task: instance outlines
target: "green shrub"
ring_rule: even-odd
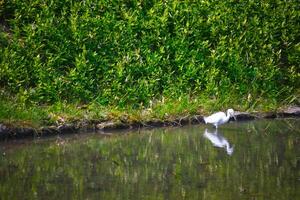
[[[12,0],[0,2],[0,46],[0,86],[7,88],[13,93],[26,96],[28,100],[36,102],[55,102],[63,100],[88,102],[95,99],[100,103],[122,106],[131,105],[148,105],[150,100],[158,98],[162,95],[174,98],[186,95],[197,96],[203,94],[220,98],[231,94],[241,96],[251,95],[278,99],[285,94],[299,88],[299,58],[300,54],[299,37],[299,3],[295,0],[287,1],[273,0],[255,1],[257,0],[241,1],[234,0],[214,1],[210,0],[196,1],[186,0],[182,1],[128,0],[113,1],[93,0],[78,1],[72,0],[34,0],[30,1]]]

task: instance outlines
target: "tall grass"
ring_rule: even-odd
[[[29,1],[12,0],[0,2],[0,86],[21,97],[27,102],[44,103],[52,103],[64,101],[85,103],[94,101],[102,105],[110,105],[122,108],[129,105],[134,107],[149,106],[151,102],[164,96],[169,99],[206,97],[208,99],[215,99],[224,104],[230,104],[230,97],[246,98],[250,95],[253,100],[263,97],[280,101],[288,94],[293,94],[299,87],[300,35],[299,20],[300,14],[298,1],[265,0],[261,1],[237,1],[233,0],[215,1],[210,0],[198,1],[183,0],[163,1],[124,0],[116,1],[90,0],[81,1],[67,0],[35,0]]]

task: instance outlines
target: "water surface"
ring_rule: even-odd
[[[176,128],[155,129],[122,133],[110,136],[104,136],[99,133],[81,134],[69,137],[60,137],[44,139],[9,141],[0,143],[0,199],[163,199],[300,199],[300,119],[282,119],[280,120],[263,120],[238,123],[234,122],[222,126],[216,131],[213,127],[201,125]]]

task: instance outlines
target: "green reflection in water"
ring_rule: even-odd
[[[211,126],[194,126],[179,128],[156,129],[113,136],[105,137],[95,134],[65,138],[17,142],[1,143],[0,156],[0,199],[296,199],[300,197],[300,120],[290,119],[292,120],[266,120],[241,123],[232,123],[222,126],[216,134]],[[211,140],[204,136],[205,130],[211,134],[215,134],[220,138],[227,141],[233,150],[230,154],[225,148],[219,148],[213,145]]]

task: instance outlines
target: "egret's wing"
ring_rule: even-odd
[[[220,121],[221,120],[226,117],[226,114],[223,112],[219,112],[215,113],[209,116],[204,118],[205,122],[208,123],[216,123]]]

